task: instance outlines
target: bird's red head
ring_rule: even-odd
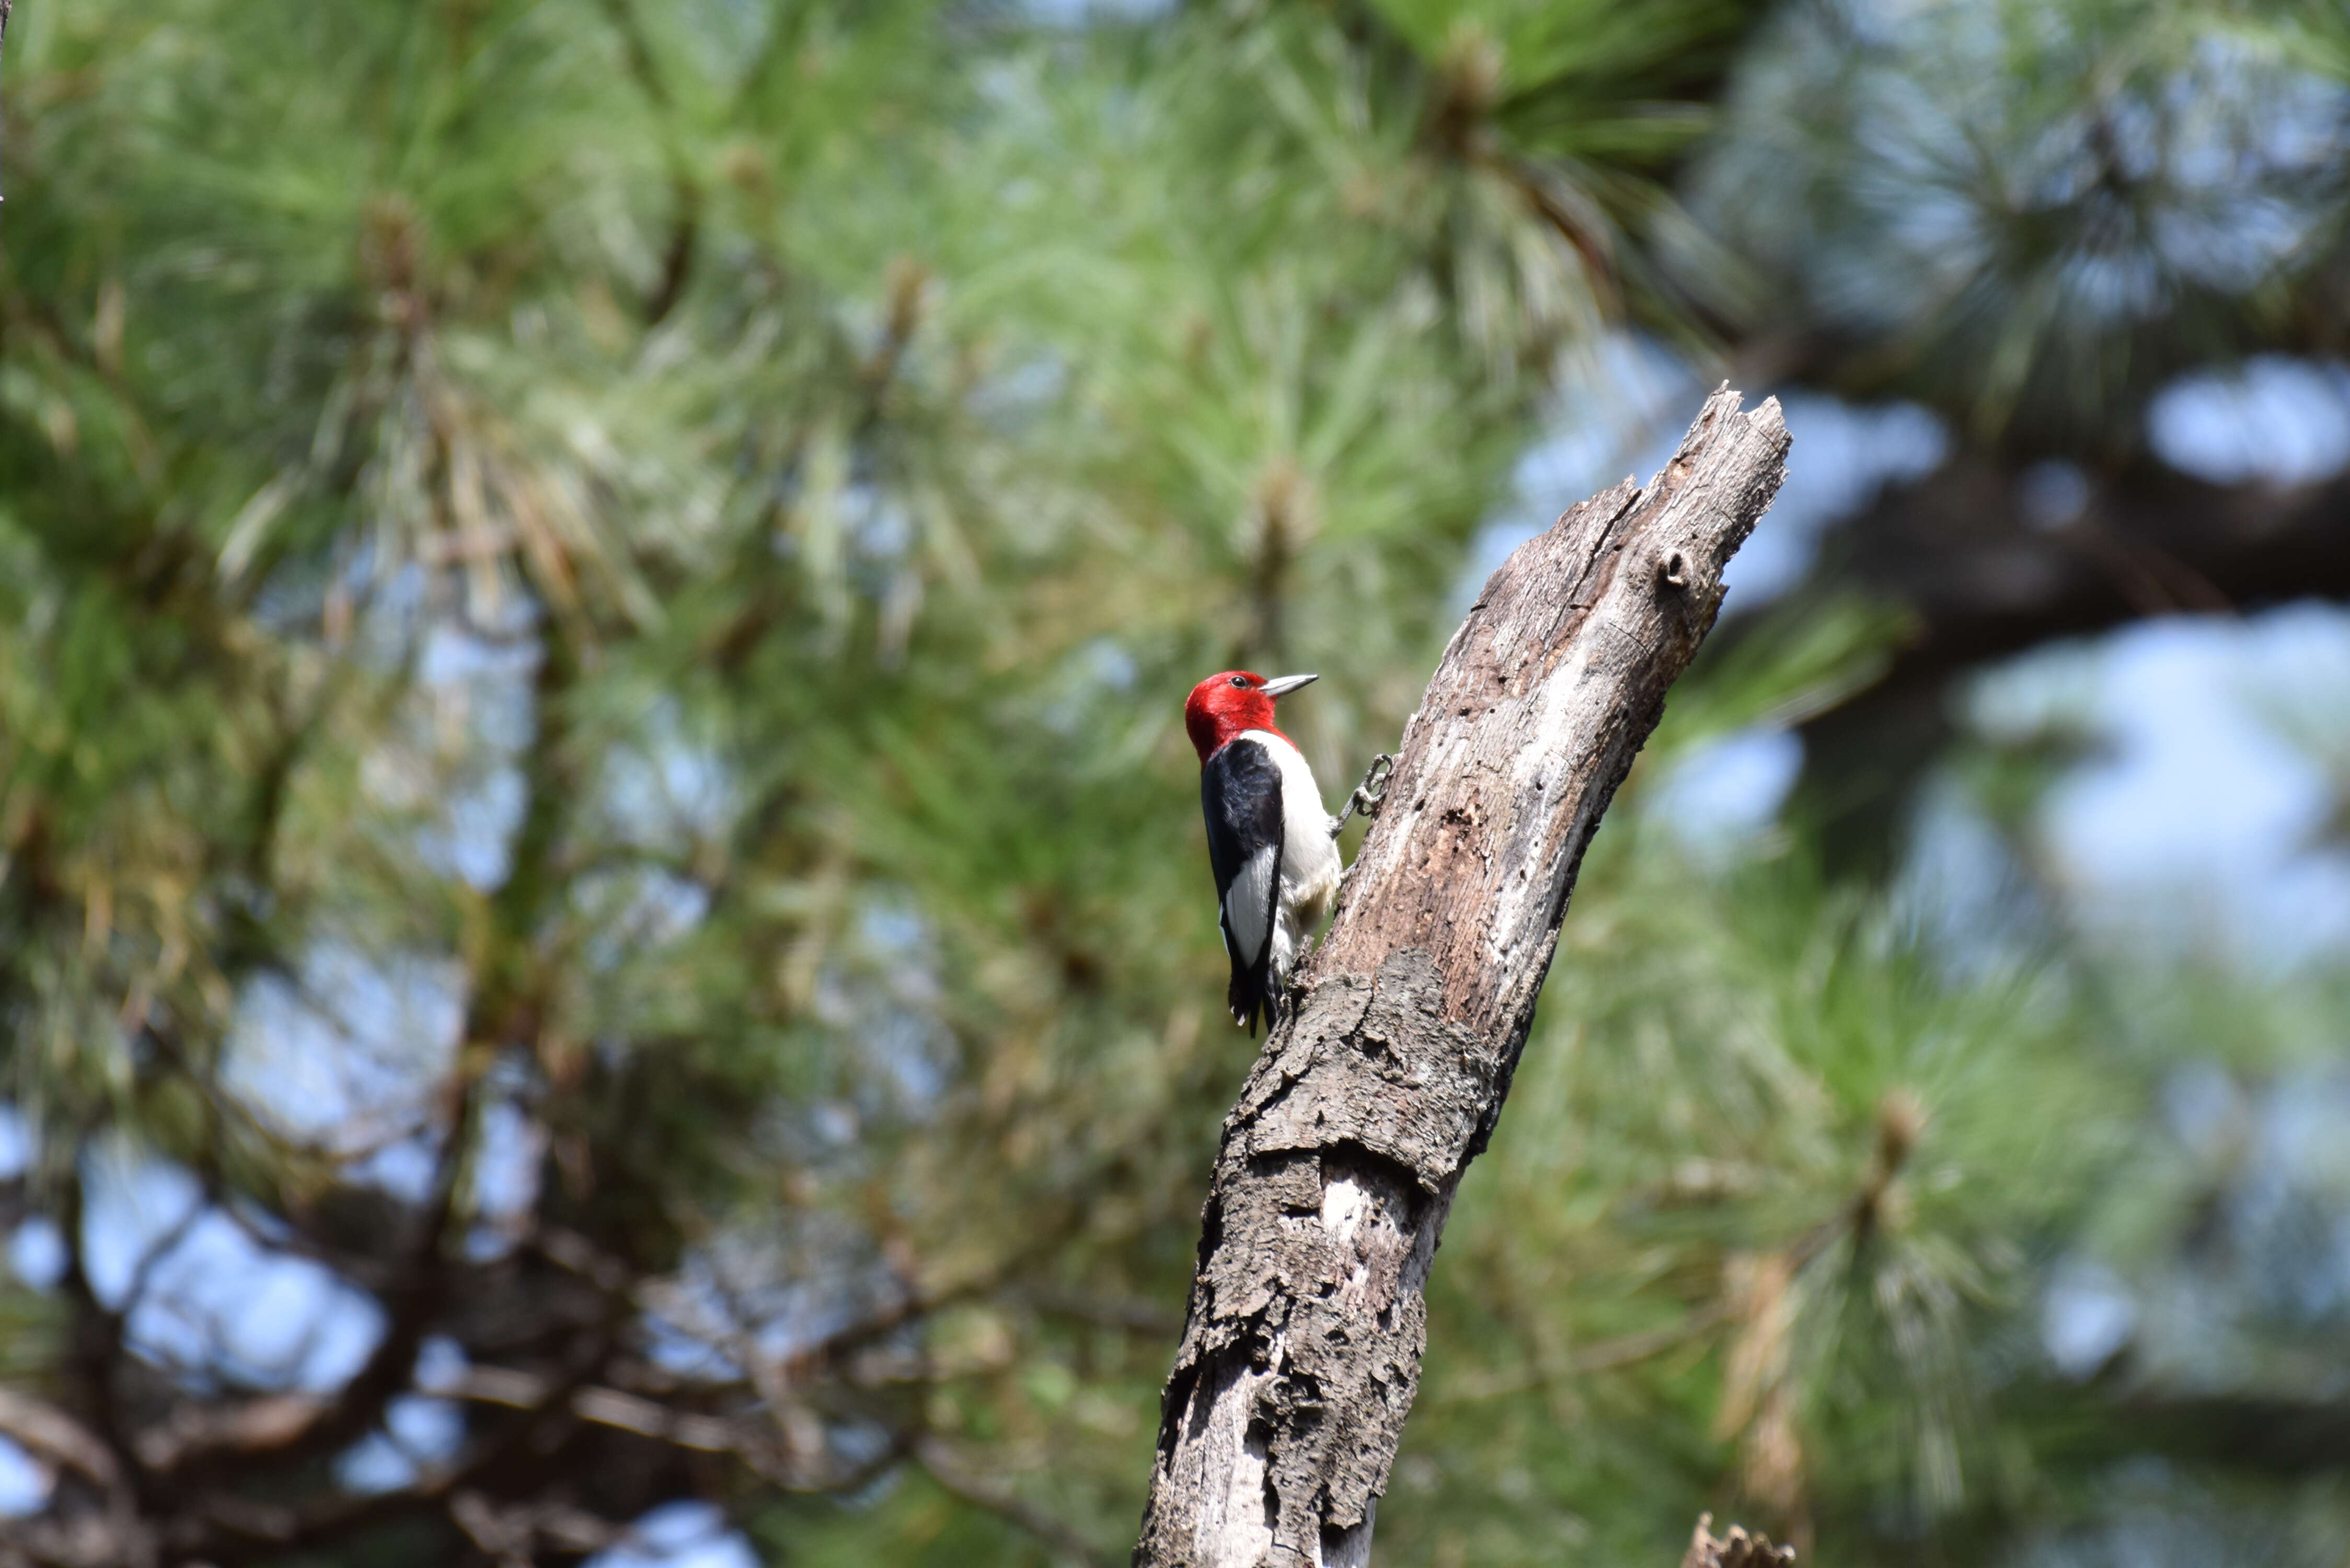
[[[1193,688],[1185,705],[1186,730],[1203,763],[1228,741],[1248,730],[1263,730],[1281,734],[1274,722],[1274,700],[1317,679],[1315,674],[1295,675],[1270,680],[1249,671],[1224,671],[1203,680]]]

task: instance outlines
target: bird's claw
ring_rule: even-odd
[[[1367,820],[1376,817],[1393,774],[1396,759],[1390,753],[1379,753],[1374,759],[1341,812],[1332,822],[1330,835],[1334,839],[1340,834],[1349,818],[1359,809]]]

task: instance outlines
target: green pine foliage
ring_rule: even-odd
[[[1860,270],[1901,299],[1852,326],[1902,350],[1876,381],[1993,422],[2110,391],[2135,330],[2065,307],[2046,223],[1910,278],[1915,245],[1865,200],[1915,171],[1853,126],[1952,34],[2000,58],[1999,136],[2038,147],[2065,71],[2118,38],[2131,7],[2079,4],[2029,36],[2020,6],[1927,6],[1873,53],[1819,75],[1824,5],[1774,20],[1730,2],[1218,4],[1065,27],[1003,5],[634,0],[99,0],[19,8],[7,40],[6,202],[0,228],[0,1093],[32,1134],[0,1219],[54,1222],[63,1272],[0,1287],[0,1369],[128,1454],[180,1414],[302,1384],[291,1361],[162,1331],[99,1254],[109,1160],[161,1161],[221,1222],[373,1295],[389,1329],[314,1440],[141,1493],[160,1525],[202,1490],[328,1520],[355,1494],[338,1465],[435,1354],[753,1423],[786,1456],[765,1468],[554,1415],[543,1469],[513,1464],[514,1407],[478,1399],[380,1508],[301,1536],[203,1536],[222,1562],[488,1561],[432,1476],[444,1464],[498,1508],[558,1503],[620,1521],[668,1500],[708,1498],[781,1563],[1027,1563],[1123,1553],[1138,1514],[1217,1127],[1253,1048],[1229,1028],[1180,699],[1200,674],[1235,665],[1324,674],[1284,714],[1335,799],[1398,733],[1463,605],[1461,574],[1555,389],[1623,321],[1702,349],[1814,259],[1822,298]],[[1819,880],[1801,827],[1779,826],[1727,866],[1684,846],[1659,782],[1704,740],[1818,711],[1871,680],[1902,627],[1879,606],[1847,601],[1749,627],[1690,678],[1591,856],[1506,1117],[1465,1188],[1435,1275],[1427,1375],[1378,1529],[1386,1563],[1667,1563],[1701,1508],[1794,1536],[1825,1563],[2009,1559],[2137,1508],[2141,1451],[2195,1480],[2161,1505],[2296,1560],[2344,1502],[2322,1485],[2239,1481],[2129,1399],[2282,1397],[2338,1323],[2257,1320],[2190,1385],[2068,1382],[2036,1348],[2042,1299],[2068,1259],[2151,1280],[2187,1258],[2242,1168],[2147,1137],[2183,1061],[2247,1103],[2334,1060],[2333,982],[2145,976],[2041,926],[2027,955],[1956,956],[1912,906]],[[2336,19],[2322,6],[2177,11],[2110,78],[2125,103],[2155,58],[2339,62]],[[2045,780],[1987,738],[1956,784],[2017,834]],[[2281,306],[2251,286],[2218,291],[2231,322]]]
[[[1692,190],[1696,208],[1765,275],[1795,294],[1797,312],[1832,348],[1833,380],[1852,393],[1917,398],[1944,410],[1975,440],[2012,450],[2115,461],[2137,448],[2146,403],[2172,374],[2264,344],[2304,349],[2339,342],[2339,300],[2322,278],[2337,273],[2345,172],[2338,156],[2340,8],[2257,0],[2084,0],[2077,4],[1873,5],[1831,2],[1784,7],[1749,57],[1725,108],[1726,140]]]

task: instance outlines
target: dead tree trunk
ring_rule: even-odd
[[[1425,1339],[1423,1286],[1460,1178],[1492,1130],[1529,1027],[1577,867],[1597,822],[1720,608],[1722,568],[1778,489],[1789,440],[1774,400],[1748,415],[1727,387],[1710,400],[1669,464],[1645,490],[1628,482],[1575,508],[1497,571],[1447,649],[1406,735],[1384,807],[1354,865],[1340,910],[1226,1120],[1209,1197],[1186,1329],[1165,1393],[1156,1464],[1135,1563],[1154,1568],[1366,1564],[1377,1508],[1416,1388]]]

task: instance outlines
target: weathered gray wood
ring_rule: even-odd
[[[1700,1513],[1680,1568],[1789,1568],[1797,1556],[1794,1547],[1774,1544],[1767,1535],[1751,1535],[1741,1526],[1732,1524],[1725,1537],[1717,1539],[1711,1533],[1711,1513]]]
[[[1385,805],[1355,863],[1334,926],[1304,971],[1287,1021],[1272,1034],[1222,1130],[1184,1334],[1170,1380],[1137,1564],[1218,1568],[1367,1563],[1375,1512],[1414,1393],[1425,1339],[1422,1289],[1461,1175],[1491,1133],[1523,1043],[1575,873],[1593,830],[1720,608],[1723,566],[1778,490],[1788,439],[1775,400],[1745,415],[1727,388],[1710,400],[1672,459],[1645,489],[1628,482],[1573,509],[1496,571],[1447,650],[1405,737]]]

